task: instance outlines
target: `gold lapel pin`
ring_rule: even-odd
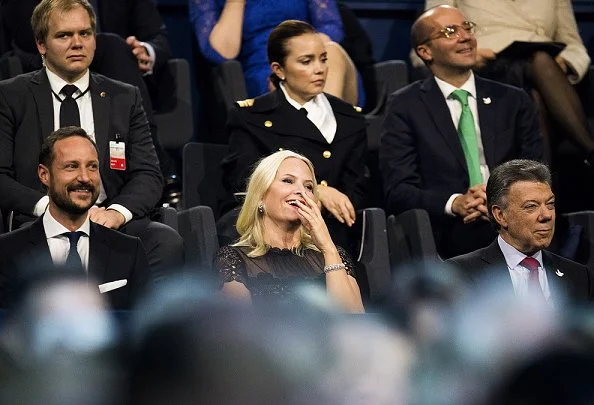
[[[270,120],[268,120],[264,122],[264,126],[268,128],[272,127],[273,124],[272,123]]]
[[[102,91],[100,94],[100,97],[105,98],[106,96],[106,92]]]

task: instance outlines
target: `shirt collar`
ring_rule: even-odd
[[[86,90],[89,86],[90,78],[89,70],[88,69],[82,77],[73,83],[69,83],[50,70],[46,68],[46,72],[50,85],[51,89],[55,94],[59,94],[64,86],[68,84],[73,84],[78,88],[78,92],[82,92]]]
[[[500,236],[498,236],[497,240],[500,248],[505,258],[507,266],[511,269],[515,269],[519,265],[522,260],[528,256],[521,252],[520,252],[508,243]],[[542,260],[542,250],[539,250],[538,252],[531,256],[539,262],[540,267],[544,268]]]
[[[433,76],[438,86],[444,97],[444,98],[448,99],[453,91],[459,89],[466,90],[472,97],[476,99],[476,90],[475,79],[472,70],[468,79],[462,86],[458,88],[442,80],[435,76]]]
[[[314,106],[319,106],[318,101],[318,100],[323,93],[317,95],[313,98],[304,104],[302,105],[290,97],[284,86],[284,85],[281,81],[280,86],[280,88],[284,94],[286,99],[289,103],[290,104],[298,110],[302,109],[300,108],[305,108],[309,113],[309,108],[313,107]]]
[[[51,214],[48,208],[43,216],[43,223],[46,236],[47,239],[53,238],[61,235],[66,232],[70,232],[70,230],[56,220]],[[84,222],[81,226],[77,231],[83,232],[86,236],[90,236],[90,221],[88,215]]]

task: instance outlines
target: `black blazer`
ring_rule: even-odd
[[[566,292],[568,297],[576,301],[590,301],[593,296],[594,282],[592,274],[587,267],[559,256],[543,249],[543,263],[547,273],[547,278],[550,284],[558,287]],[[488,270],[501,269],[507,272],[507,265],[503,254],[496,239],[493,243],[486,247],[467,254],[449,259],[445,262],[455,265],[471,283],[475,283],[480,279],[489,275]],[[513,289],[513,285],[510,277],[509,279],[510,285]]]
[[[392,94],[389,100],[385,117],[379,157],[380,169],[382,173],[388,213],[399,213],[408,209],[423,208],[434,218],[445,217],[444,208],[449,197],[455,193],[465,193],[469,187],[468,171],[460,140],[445,100],[434,78],[416,82]],[[518,158],[541,160],[544,154],[534,107],[526,93],[520,89],[475,76],[479,122],[486,161],[491,170],[503,162]]]
[[[314,166],[318,183],[323,181],[347,195],[356,209],[362,201],[365,181],[364,177],[367,148],[364,118],[355,107],[333,96],[326,94],[336,118],[337,128],[333,142],[329,144],[314,124],[301,112],[288,103],[282,91],[278,90],[248,101],[254,102],[240,102],[230,111],[227,126],[230,135],[229,152],[222,162],[224,189],[221,207],[223,212],[237,205],[231,193],[245,191],[247,180],[257,160],[281,149],[287,149],[302,154],[311,160]]]
[[[89,247],[89,262],[88,275],[97,281],[97,285],[124,279],[128,280],[126,285],[105,293],[113,309],[130,309],[136,300],[146,289],[149,277],[149,269],[146,255],[140,239],[136,237],[132,237],[91,222],[90,226]],[[46,265],[50,268],[53,264],[43,225],[43,217],[40,217],[29,226],[0,236],[0,307],[5,308],[12,304],[11,300],[17,283],[19,270],[28,264]]]
[[[145,113],[138,88],[108,78],[98,74],[90,73],[90,88],[95,129],[95,137],[99,152],[100,174],[107,195],[106,206],[113,203],[120,204],[130,210],[136,218],[144,216],[157,204],[162,192],[163,181]],[[31,214],[36,203],[45,194],[37,175],[38,155],[43,142],[54,129],[54,118],[51,91],[45,68],[0,82],[0,196],[0,209],[7,211],[13,210],[25,214]],[[109,169],[109,141],[114,141],[118,136],[126,145],[126,171]]]

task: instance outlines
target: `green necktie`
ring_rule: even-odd
[[[458,130],[469,174],[470,186],[483,183],[480,167],[479,154],[477,142],[477,135],[473,115],[468,104],[468,99],[469,93],[465,90],[458,89],[451,93],[451,97],[459,101],[462,106],[462,110],[459,121]]]

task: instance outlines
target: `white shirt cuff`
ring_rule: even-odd
[[[125,223],[124,224],[128,223],[133,217],[133,215],[128,209],[123,206],[119,204],[113,204],[106,208],[109,209],[115,210],[123,215],[125,219]]]
[[[35,217],[39,217],[43,215],[45,212],[49,204],[49,196],[45,195],[47,196],[44,196],[36,203],[34,207],[33,214]]]
[[[450,196],[450,197],[446,203],[444,211],[446,212],[444,213],[451,216],[455,216],[457,215],[452,212],[452,206],[455,199],[456,198],[459,196],[463,195],[464,194],[457,193]]]
[[[149,75],[153,73],[153,69],[156,63],[156,53],[153,46],[150,43],[146,42],[141,42],[142,46],[144,46],[148,53],[151,59],[151,69],[143,74],[143,76],[145,75]]]

